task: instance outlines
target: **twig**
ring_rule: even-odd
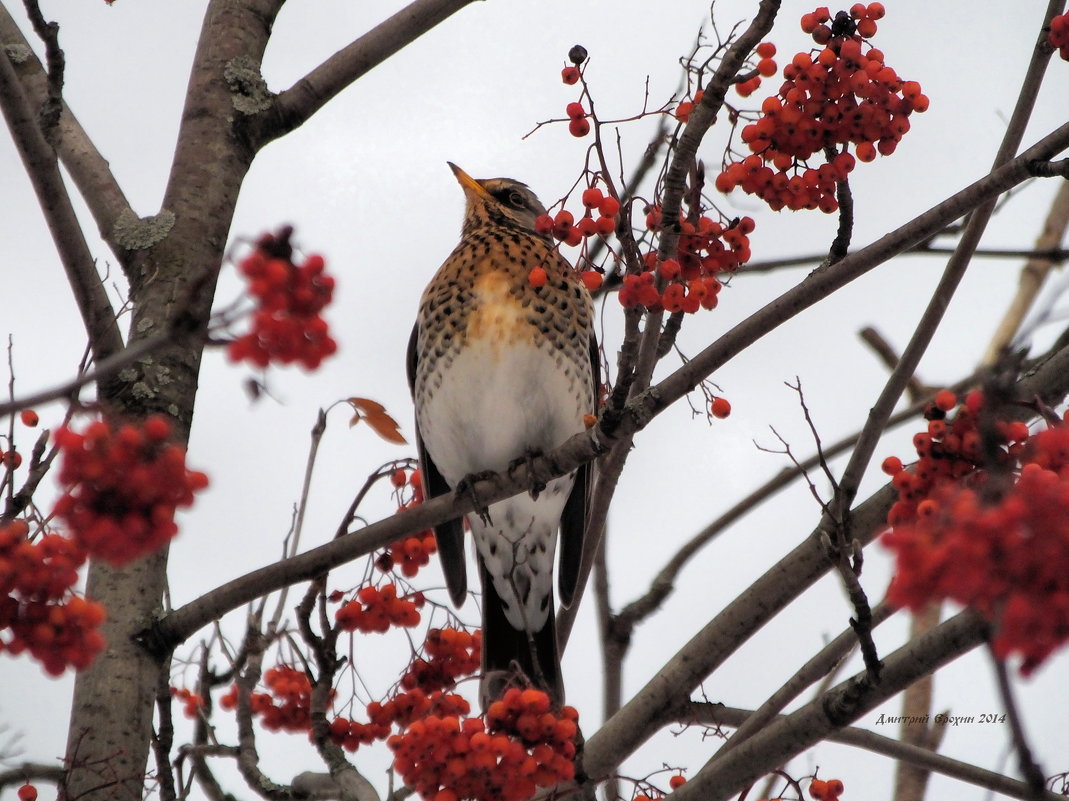
[[[899,355],[881,334],[869,325],[859,332],[859,336],[876,354],[891,371],[899,364]],[[906,392],[911,402],[915,403],[921,398],[932,394],[931,388],[924,385],[915,375],[911,375],[907,381]]]
[[[64,83],[65,57],[58,40],[59,25],[55,22],[45,22],[37,0],[24,0],[24,5],[35,32],[45,45],[48,81],[48,95],[40,111],[40,121],[42,133],[48,142],[54,143],[56,131],[63,106],[62,93]]]
[[[853,200],[848,177],[845,177],[837,183],[836,194],[838,205],[838,229],[827,256],[828,263],[835,263],[847,255],[852,237],[854,220],[853,209]],[[836,155],[835,147],[828,145],[825,149],[825,156],[830,163]]]
[[[1069,249],[1055,247],[1041,250],[1031,249],[995,248],[977,248],[974,252],[974,258],[1008,259],[1031,258],[1049,260],[1057,264],[1063,264],[1069,257]],[[747,262],[744,269],[749,274],[774,271],[778,269],[821,264],[828,254],[813,254]],[[955,248],[930,245],[927,241],[901,251],[903,255],[936,256],[945,256],[953,253]]]
[[[999,694],[1006,712],[1012,736],[1012,743],[1018,759],[1019,769],[1032,793],[1030,797],[1038,801],[1046,795],[1044,775],[1032,755],[1032,751],[1028,743],[1016,702],[1010,684],[1005,660],[999,657],[989,643],[988,649],[994,667]]]

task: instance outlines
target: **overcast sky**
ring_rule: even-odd
[[[273,369],[267,377],[272,397],[251,404],[241,385],[249,374],[213,352],[205,360],[188,461],[211,474],[212,487],[184,519],[171,554],[171,593],[175,606],[277,557],[299,489],[315,410],[354,394],[382,401],[413,435],[403,355],[421,289],[457,241],[464,198],[445,162],[451,159],[476,177],[509,176],[528,182],[547,205],[566,193],[580,171],[588,140],[575,140],[561,124],[522,138],[538,121],[560,116],[577,91],[558,80],[569,47],[580,41],[592,56],[587,74],[601,116],[624,119],[642,109],[647,75],[651,107],[668,100],[680,82],[679,62],[709,14],[705,2],[545,1],[533,5],[493,0],[473,4],[362,79],[289,137],[268,146],[253,166],[238,203],[232,241],[290,222],[301,245],[323,254],[339,285],[329,316],[341,349],[317,374]],[[825,443],[860,427],[887,374],[855,332],[872,324],[899,349],[904,345],[943,267],[938,258],[903,257],[892,261],[761,341],[713,377],[735,409],[729,419],[709,424],[680,403],[639,435],[608,522],[613,601],[620,606],[642,593],[676,546],[787,464],[754,445],[775,446],[771,425],[804,457],[813,446],[794,394],[783,384],[798,377]],[[852,178],[856,207],[855,246],[864,245],[985,174],[1012,109],[1045,3],[893,2],[874,42],[903,78],[919,80],[932,102],[892,157],[859,167]],[[105,156],[139,215],[159,211],[204,2],[42,0],[45,16],[59,20],[67,62],[65,99]],[[9,136],[0,134],[0,240],[5,246],[0,334],[12,335],[17,395],[48,387],[70,377],[84,349],[84,336],[57,258]],[[658,618],[635,634],[625,685],[635,691],[705,621],[812,530],[821,510],[801,485],[739,522],[691,563]],[[704,685],[709,698],[734,706],[755,706],[846,624],[851,611],[835,581],[826,578],[751,641]],[[270,88],[282,90],[336,50],[402,6],[399,2],[290,1],[279,16],[263,68]],[[1020,263],[978,259],[967,276],[919,373],[928,384],[949,383],[971,372],[1012,293]],[[0,751],[36,761],[47,762],[63,752],[71,679],[44,679],[33,663],[0,655]],[[312,492],[304,547],[326,542],[365,476],[387,460],[412,455],[412,448],[389,445],[332,413]],[[754,216],[753,255],[760,260],[824,251],[837,221],[819,213],[771,213],[747,196],[720,198],[724,213]],[[1065,768],[1064,686],[1068,662],[1063,654],[1018,687],[1037,755],[1048,775]],[[807,267],[737,278],[716,309],[687,320],[679,345],[689,355],[804,277]],[[1004,711],[982,652],[946,667],[937,677],[935,708],[965,715]],[[591,604],[587,603],[564,663],[566,683],[588,735],[601,717]],[[1050,180],[1031,184],[998,213],[983,240],[987,247],[1027,247],[1038,233],[1056,185]],[[791,765],[796,776],[818,765],[852,789],[889,787],[892,763],[838,746],[822,746]],[[623,771],[638,778],[668,763],[697,770],[711,750],[696,732],[659,735]],[[1007,726],[952,728],[942,752],[997,770],[1010,770]],[[1066,121],[1069,63],[1053,61],[1025,145]],[[288,735],[263,736],[260,746],[277,781],[318,764]],[[781,64],[808,43],[796,21],[811,5],[786,0],[775,35]],[[880,598],[889,577],[887,557],[873,547],[862,580],[872,599]],[[651,120],[620,127],[627,164],[642,152],[655,123]],[[397,656],[368,678],[382,692],[403,666],[404,638],[380,641]],[[720,0],[715,11],[722,33],[751,15],[755,3]],[[699,152],[712,172],[719,163],[728,128],[719,123]],[[875,641],[885,654],[903,642],[906,621],[895,619],[879,630]],[[984,792],[936,777],[930,797],[981,798]],[[602,317],[611,354],[619,340],[620,307],[610,299]],[[909,458],[912,427],[889,438],[879,452]],[[233,300],[241,286],[230,269],[219,284],[219,306]],[[393,511],[382,493],[362,511],[372,521]],[[361,562],[332,576],[339,588],[360,582]],[[63,408],[41,407],[42,426],[54,426]],[[899,709],[895,701],[858,722],[864,726]],[[94,238],[92,248],[106,271],[111,255]],[[117,299],[123,288],[116,268],[107,277]],[[862,498],[884,482],[876,473],[863,486]],[[22,25],[21,3],[3,0]],[[240,615],[231,615],[227,630],[239,631]],[[471,601],[462,616],[478,621]],[[236,779],[228,789],[249,797]]]

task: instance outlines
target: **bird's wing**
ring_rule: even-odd
[[[461,519],[457,518],[435,526],[435,535],[442,568],[452,601],[457,606],[463,605],[467,587],[465,557],[463,546],[464,534]],[[416,440],[425,500],[449,494],[452,490],[430,457],[424,445],[417,420],[416,425]],[[410,390],[415,399],[415,385],[418,357],[417,341],[418,337],[418,322],[413,328],[407,351],[407,373]]]
[[[589,508],[594,479],[594,462],[587,462],[576,471],[574,483],[562,514],[560,529],[560,558],[558,580],[558,587],[561,603],[566,607],[571,605],[578,584],[589,513]],[[589,353],[594,402],[593,414],[596,408],[600,382],[600,357],[596,339],[592,332],[589,339]]]

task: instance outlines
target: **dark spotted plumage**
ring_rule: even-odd
[[[461,240],[424,291],[409,348],[409,378],[416,406],[417,442],[428,497],[452,491],[466,476],[488,470],[500,472],[519,459],[549,451],[584,428],[584,416],[595,411],[598,362],[593,337],[593,310],[590,296],[572,268],[556,253],[550,240],[535,231],[535,218],[545,210],[526,185],[507,179],[475,180],[451,164],[467,200]],[[534,499],[528,493],[490,505],[488,517],[470,516],[483,592],[484,698],[494,698],[513,680],[529,681],[550,691],[559,702],[563,697],[553,615],[553,563],[558,531],[562,534],[558,587],[564,604],[572,602],[585,532],[592,469],[588,464],[574,474],[553,480]],[[461,521],[453,520],[436,529],[443,568],[454,603],[462,604],[467,589]],[[546,270],[547,282],[536,289],[528,279],[535,266]]]

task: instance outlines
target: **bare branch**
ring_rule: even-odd
[[[115,315],[102,284],[59,171],[55,153],[46,141],[37,123],[30,103],[22,90],[10,59],[6,55],[0,58],[0,106],[27,171],[71,285],[95,358],[100,361],[119,351],[123,346]]]
[[[330,100],[367,72],[475,0],[416,0],[332,56],[289,88],[278,95],[271,111],[261,122],[259,133],[260,146],[293,130],[301,125]]]
[[[899,692],[919,677],[933,671],[983,642],[988,635],[989,624],[977,614],[966,610],[917,640],[908,643],[887,657],[880,684],[874,684],[865,672],[843,682],[821,697],[770,724],[719,760],[709,762],[684,785],[676,790],[675,797],[678,801],[692,801],[699,798],[711,801],[726,801],[761,776],[852,722]]]
[[[124,212],[133,214],[128,201],[105,160],[67,106],[61,103],[62,109],[53,143],[60,158],[86,203],[102,235],[122,262],[124,256],[123,249],[115,244],[113,234],[114,224]],[[15,66],[24,90],[36,103],[43,103],[48,94],[48,79],[44,70],[4,5],[0,3],[0,41],[25,48],[27,58]]]

